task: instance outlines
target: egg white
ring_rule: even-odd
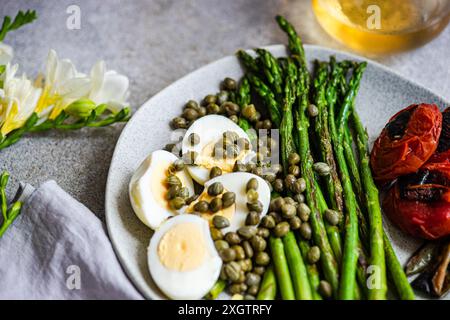
[[[210,234],[209,226],[206,220],[194,215],[188,214],[184,214],[172,218],[163,223],[160,228],[156,230],[150,241],[148,249],[148,264],[151,276],[161,291],[171,299],[182,300],[194,300],[203,298],[214,285],[219,277],[222,265],[222,261],[217,252]],[[171,270],[164,266],[158,255],[158,246],[163,236],[173,227],[180,223],[194,223],[200,226],[205,240],[206,252],[206,257],[200,267],[190,271],[181,271]]]
[[[219,115],[207,115],[193,122],[193,123],[187,131],[182,142],[182,150],[183,154],[190,151],[194,151],[201,155],[203,149],[208,145],[212,143],[215,143],[221,139],[224,132],[229,131],[235,132],[239,137],[244,138],[250,141],[249,137],[242,128],[241,128],[235,123],[226,117]],[[210,168],[207,168],[201,165],[189,165],[187,168],[192,178],[197,182],[202,185],[209,179]],[[196,133],[200,138],[200,142],[196,145],[192,146],[189,141],[189,137],[192,133]],[[244,163],[253,157],[255,153],[251,156],[247,155],[242,162]]]
[[[141,164],[132,176],[129,186],[129,195],[131,204],[136,215],[141,221],[153,230],[157,228],[166,220],[177,213],[175,210],[171,210],[167,205],[167,203],[158,198],[163,190],[163,186],[153,181],[163,174],[165,174],[163,168],[167,168],[171,164],[178,159],[174,154],[164,150],[158,150],[151,153]],[[194,188],[192,180],[186,170],[176,173],[182,182],[183,186],[188,188],[190,196],[194,194]],[[154,190],[156,186],[161,188],[161,190]]]

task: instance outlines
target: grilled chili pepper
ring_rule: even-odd
[[[392,181],[402,175],[416,172],[433,154],[437,148],[442,126],[442,115],[437,106],[432,104],[414,104],[399,112],[391,118],[376,141],[372,150],[371,157],[371,164],[374,175],[374,179],[381,185]]]

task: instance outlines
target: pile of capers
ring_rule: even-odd
[[[249,212],[245,221],[245,225],[234,232],[223,233],[222,229],[229,227],[230,223],[227,218],[219,215],[215,215],[212,220],[211,235],[215,242],[215,246],[224,263],[221,271],[220,278],[228,282],[227,290],[231,295],[238,294],[244,295],[244,299],[251,300],[255,299],[258,292],[262,277],[268,264],[270,263],[270,257],[267,251],[268,250],[267,239],[271,232],[266,228],[260,225],[262,205],[258,198],[258,182],[256,178],[253,178],[248,181],[246,186],[247,194],[247,205]]]
[[[214,182],[207,188],[207,192],[209,196],[213,197],[209,202],[205,200],[201,200],[195,203],[194,207],[195,212],[202,214],[208,212],[215,213],[223,209],[227,208],[231,206],[235,203],[236,196],[234,192],[227,191],[226,192],[221,182]]]
[[[179,159],[172,163],[169,167],[167,171],[166,184],[168,189],[165,198],[169,201],[169,205],[172,209],[176,210],[180,209],[187,204],[193,201],[195,196],[190,197],[189,191],[187,187],[183,187],[181,181],[176,174],[178,172],[184,170],[185,166],[184,161]]]
[[[250,142],[244,137],[240,137],[236,132],[232,131],[226,131],[219,140],[215,143],[213,151],[212,156],[217,159],[235,159],[243,152],[250,150],[251,146]]]

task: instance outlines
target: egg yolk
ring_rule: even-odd
[[[157,251],[159,259],[164,266],[169,269],[172,270],[184,272],[193,270],[199,267],[204,261],[206,257],[206,242],[201,227],[197,224],[190,222],[175,225],[164,234],[159,243]]]

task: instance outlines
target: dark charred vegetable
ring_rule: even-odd
[[[442,115],[437,106],[429,104],[421,104],[417,105],[412,105],[401,111],[392,117],[376,141],[372,150],[371,157],[371,163],[375,180],[381,184],[388,182],[402,175],[412,173],[418,170],[433,154],[437,148],[442,126]]]

